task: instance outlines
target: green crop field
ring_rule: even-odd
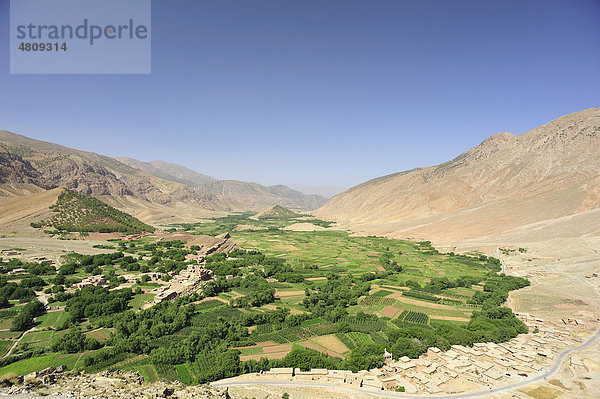
[[[261,347],[249,347],[251,348],[247,348],[241,349],[241,355],[251,355],[262,354],[263,352],[263,348]]]
[[[5,330],[10,329],[12,323],[12,319],[8,318],[4,318],[0,319],[0,330]]]
[[[391,298],[387,298],[379,296],[368,296],[361,301],[360,304],[363,307],[376,307],[391,306],[395,304],[396,302],[395,300]]]
[[[195,309],[200,312],[206,311],[208,310],[212,310],[215,308],[222,307],[226,305],[222,302],[217,300],[206,300],[202,302],[195,305]]]
[[[372,341],[376,344],[382,345],[386,345],[389,341],[387,336],[384,332],[380,331],[378,332],[373,332],[369,334],[370,337]]]
[[[481,277],[488,271],[482,267],[477,268],[458,261],[449,255],[441,254],[427,255],[413,243],[405,241],[371,237],[351,237],[346,232],[336,231],[302,232],[277,230],[272,231],[233,232],[232,236],[244,249],[257,249],[267,254],[284,257],[293,265],[301,266],[314,264],[324,271],[337,271],[347,273],[372,272],[377,270],[379,254],[389,251],[392,255],[394,260],[408,268],[402,277],[412,277],[422,280],[439,276],[442,271],[446,277],[455,277],[466,274]],[[325,273],[313,273],[316,274],[325,275]]]
[[[470,317],[472,310],[462,310],[458,308],[439,309],[428,307],[426,306],[427,302],[424,302],[424,306],[417,305],[404,303],[396,301],[393,307],[397,308],[403,311],[412,311],[424,313],[431,317],[432,316],[465,317]]]
[[[8,340],[0,340],[0,357],[4,356],[7,353],[14,343],[14,341]]]
[[[134,309],[139,310],[144,305],[148,303],[153,301],[155,294],[151,293],[144,293],[142,294],[136,295],[130,302],[130,306]]]
[[[62,311],[55,312],[49,312],[38,317],[37,317],[36,321],[40,323],[38,327],[42,328],[45,327],[52,327],[56,328],[62,325],[66,321],[67,317],[66,312]]]
[[[86,333],[85,335],[89,338],[93,338],[99,341],[103,341],[109,339],[111,335],[111,333],[109,329],[103,328],[103,329],[91,331]]]
[[[347,348],[351,350],[356,348],[356,344],[347,334],[343,333],[336,333],[335,335]]]
[[[50,344],[55,336],[60,336],[65,332],[49,331],[33,331],[35,332],[30,332],[25,335],[21,340],[22,343],[26,343],[38,346],[45,346]]]
[[[363,333],[359,332],[349,332],[351,333],[346,333],[347,338],[352,341],[355,347],[362,345],[371,343],[372,342],[368,334]]]
[[[150,383],[157,381],[159,378],[157,371],[154,366],[155,365],[149,364],[141,366],[135,371],[137,371],[144,377],[144,381],[146,381]]]
[[[384,290],[383,289],[378,291],[377,291],[370,296],[372,297],[385,297],[393,293],[392,291]]]
[[[21,334],[21,332],[5,331],[0,331],[0,339],[14,339],[18,338]]]
[[[180,364],[175,366],[176,371],[179,378],[183,383],[187,385],[191,385],[193,383],[193,379],[187,364]]]
[[[0,368],[0,377],[7,375],[24,375],[35,371],[39,371],[52,366],[57,367],[64,364],[70,369],[73,368],[80,355],[81,354],[66,354],[64,355],[49,355],[27,359],[22,360]]]
[[[397,319],[404,322],[419,324],[428,324],[429,318],[425,313],[410,311],[403,311],[401,315]]]
[[[171,381],[175,381],[178,380],[178,375],[175,367],[172,365],[158,364],[160,365],[155,365],[155,368],[160,379]]]
[[[302,322],[301,326],[303,327],[307,327],[324,323],[324,320],[320,318],[317,318],[308,320]]]

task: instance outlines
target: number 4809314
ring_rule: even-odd
[[[57,51],[61,50],[63,51],[67,51],[67,45],[65,41],[61,44],[57,42],[53,43],[31,43],[21,42],[18,49],[22,51],[33,51],[37,52],[48,51]]]

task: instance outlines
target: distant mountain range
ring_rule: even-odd
[[[591,108],[586,110],[561,117],[531,131],[517,136],[507,133],[496,134],[452,160],[437,166],[416,169],[374,179],[335,196],[315,212],[317,216],[336,220],[367,233],[386,234],[391,236],[435,239],[444,241],[504,234],[543,234],[548,237],[586,234],[600,229],[600,108]]]
[[[232,211],[260,211],[277,205],[297,211],[313,210],[321,218],[339,221],[342,225],[364,233],[444,241],[511,234],[527,238],[536,235],[546,238],[591,234],[600,228],[600,107],[590,109],[564,116],[518,136],[507,133],[496,134],[452,160],[436,166],[415,169],[373,179],[326,200],[319,195],[307,195],[283,185],[269,186],[231,180],[218,180],[183,167],[160,161],[143,162],[128,158],[114,158],[32,139],[0,130],[0,196],[22,196],[62,187],[93,196],[150,224],[156,225],[196,220],[208,216],[222,215]],[[46,204],[52,197],[43,195],[30,198],[37,204]],[[26,215],[34,210],[21,209],[19,203],[9,201],[11,207]],[[8,219],[17,226],[16,216],[7,215]],[[41,215],[42,209],[36,208],[35,213]]]
[[[318,195],[306,194],[292,189],[284,185],[264,186],[259,184],[232,180],[218,180],[209,176],[201,174],[182,166],[160,161],[143,162],[128,158],[115,158],[123,163],[159,178],[180,183],[191,189],[217,198],[222,208],[228,210],[262,210],[275,204],[301,210],[313,210],[324,204],[326,198]]]
[[[0,195],[6,196],[23,195],[60,187],[67,188],[83,194],[92,195],[149,223],[178,222],[204,216],[235,211],[258,211],[277,204],[296,210],[310,210],[321,206],[327,199],[317,195],[307,195],[286,186],[263,186],[258,184],[231,180],[221,181],[180,166],[161,161],[143,162],[128,158],[114,158],[90,152],[78,150],[0,130]]]
[[[178,182],[189,187],[199,186],[200,185],[217,181],[217,180],[209,176],[201,174],[183,166],[173,164],[158,160],[147,162],[140,161],[126,157],[116,157],[117,160],[127,165],[140,170],[157,177],[167,180]]]

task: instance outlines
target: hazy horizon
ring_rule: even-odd
[[[448,161],[495,133],[507,131],[518,135],[563,115],[599,105],[600,77],[597,72],[600,5],[597,1],[474,2],[468,1],[379,2],[377,6],[363,1],[307,1],[303,3],[154,1],[152,28],[152,75],[10,75],[7,59],[0,67],[0,129],[71,147],[112,156],[125,156],[144,161],[158,159],[181,165],[216,178],[256,182],[265,185],[284,184],[309,190],[341,190],[382,175]],[[8,0],[0,0],[0,24],[9,25]],[[8,31],[0,31],[0,43],[8,47]]]

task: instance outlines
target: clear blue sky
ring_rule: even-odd
[[[127,156],[146,161],[157,159],[178,163],[218,178],[231,178],[268,184],[348,187],[374,177],[449,160],[494,133],[509,131],[517,135],[562,115],[600,105],[600,0],[408,1],[254,1],[157,0],[152,3],[152,75],[8,75],[8,0],[0,0],[0,44],[5,54],[0,65],[0,128],[43,140],[114,156]]]

